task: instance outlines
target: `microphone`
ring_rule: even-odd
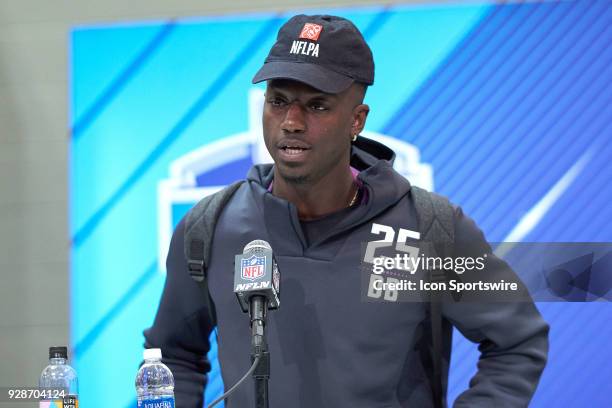
[[[234,290],[243,313],[249,311],[251,330],[251,344],[252,348],[251,359],[254,368],[252,373],[255,383],[255,400],[257,408],[269,408],[268,383],[270,376],[270,358],[265,336],[266,316],[268,309],[277,309],[280,305],[279,294],[280,274],[269,243],[262,240],[253,240],[244,247],[243,253],[235,256]]]
[[[249,312],[252,318],[254,313],[251,300],[256,296],[264,299],[267,307],[264,309],[277,309],[280,305],[279,293],[280,275],[277,264],[273,256],[272,248],[269,243],[263,240],[253,240],[244,247],[243,253],[235,256],[234,293],[236,293],[239,303],[243,312]]]

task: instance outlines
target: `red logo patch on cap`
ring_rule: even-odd
[[[317,41],[321,32],[322,32],[323,27],[320,25],[312,23],[306,23],[303,28],[299,36],[299,38],[307,39],[315,41]]]

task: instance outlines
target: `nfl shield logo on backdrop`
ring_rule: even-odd
[[[254,280],[263,277],[265,273],[266,261],[265,256],[259,257],[254,255],[247,259],[242,259],[241,264],[241,272],[242,278],[250,280]]]

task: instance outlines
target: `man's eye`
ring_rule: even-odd
[[[329,109],[324,105],[319,103],[318,103],[314,103],[310,106],[312,110],[319,111],[325,111]]]
[[[285,103],[282,99],[278,98],[272,98],[274,99],[269,99],[268,102],[269,103],[273,106],[278,107],[283,106]]]

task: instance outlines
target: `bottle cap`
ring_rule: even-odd
[[[161,349],[157,348],[154,348],[150,349],[145,349],[143,353],[143,357],[145,360],[149,360],[153,359],[157,360],[161,360],[162,356]]]
[[[49,348],[49,358],[62,358],[67,359],[67,347],[65,346],[54,346]]]

